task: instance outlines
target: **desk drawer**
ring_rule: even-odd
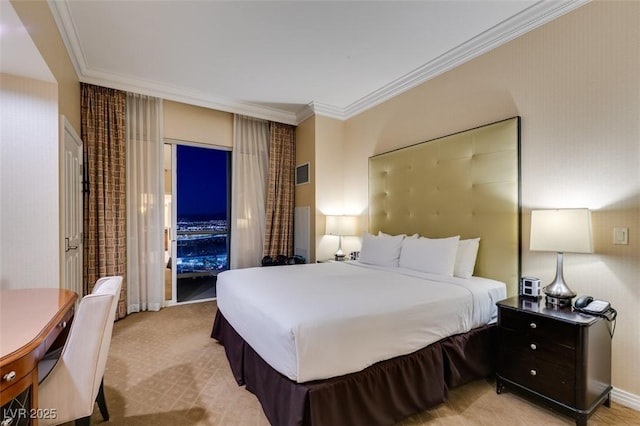
[[[549,341],[572,348],[576,348],[576,333],[573,325],[552,319],[515,311],[508,309],[500,309],[499,326],[503,329],[508,329],[527,337],[532,338],[540,342]]]
[[[4,366],[0,367],[0,382],[3,389],[17,382],[31,371],[35,366],[35,361],[27,355],[12,362]]]
[[[75,310],[76,309],[72,308],[67,311],[63,317],[46,337],[45,341],[45,345],[41,348],[46,352],[50,350],[56,349],[58,347],[63,346],[67,338],[70,327],[74,316]],[[41,357],[44,356],[44,353],[38,355]]]
[[[31,383],[31,375],[35,367],[35,361],[31,356],[27,355],[0,368],[0,405],[3,405],[14,398],[26,389]]]

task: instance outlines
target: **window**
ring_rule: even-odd
[[[171,249],[175,252],[175,256],[169,255],[168,268],[175,268],[176,290],[176,302],[215,298],[216,275],[220,272],[229,268],[229,198],[230,176],[230,151],[176,144],[175,149],[175,189],[170,196],[175,202],[175,231]]]

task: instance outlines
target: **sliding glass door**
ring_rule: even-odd
[[[230,151],[221,149],[172,143],[165,146],[171,156],[171,182],[165,177],[165,188],[170,184],[170,190],[165,190],[165,217],[169,216],[170,220],[165,220],[165,233],[167,265],[166,279],[167,297],[171,301],[179,303],[216,298],[216,286],[217,274],[229,268],[229,225]]]

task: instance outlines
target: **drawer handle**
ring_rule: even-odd
[[[536,323],[532,323],[534,322],[530,323],[530,328],[534,329],[538,327],[537,326]]]
[[[537,375],[537,371],[533,369],[531,371],[530,369],[530,374],[531,376],[535,376]]]
[[[10,371],[10,372],[4,375],[3,378],[6,382],[10,382],[14,380],[16,377],[16,372],[14,371]]]
[[[537,349],[537,345],[535,343],[531,343],[530,346],[530,347],[532,350],[536,350]]]

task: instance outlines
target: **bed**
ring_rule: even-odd
[[[287,266],[226,271],[218,276],[218,308],[211,336],[223,344],[236,381],[257,396],[269,421],[275,425],[385,425],[446,401],[449,389],[493,373],[491,346],[494,332],[495,302],[515,293],[519,274],[520,197],[519,184],[519,117],[369,158],[369,232],[364,234],[361,261]],[[471,257],[463,248],[476,243]]]

